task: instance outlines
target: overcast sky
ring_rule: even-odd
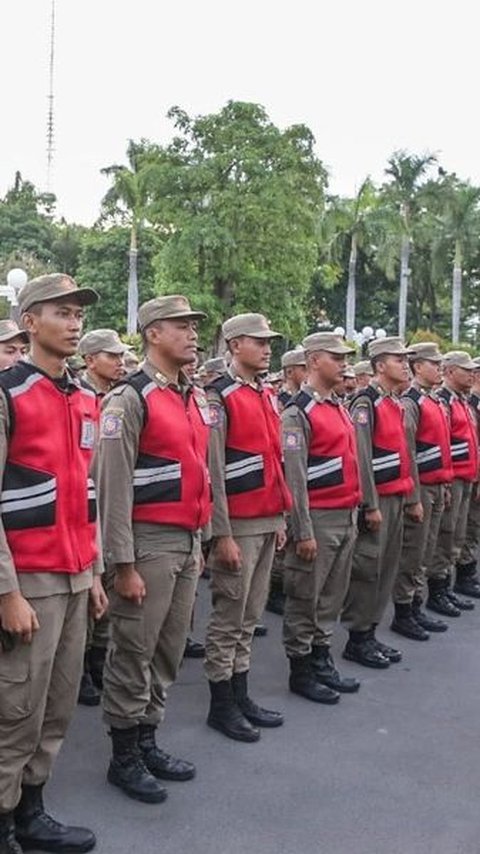
[[[179,0],[167,3],[160,0],[57,0],[57,29],[55,75],[55,163],[53,188],[58,198],[58,213],[69,219],[90,224],[96,217],[108,182],[98,173],[102,166],[123,161],[128,138],[148,137],[165,143],[171,136],[171,125],[164,115],[174,103],[194,114],[216,111],[230,98],[262,103],[273,121],[283,128],[293,123],[305,122],[316,135],[318,153],[330,171],[332,191],[352,195],[368,173],[380,181],[386,159],[396,149],[437,152],[445,168],[480,184],[479,109],[479,13],[471,0],[440,4],[431,0],[296,0],[292,3],[279,0]],[[41,188],[45,187],[49,19],[51,0],[0,0],[0,86],[2,130],[0,140],[0,195],[11,185],[16,169]]]

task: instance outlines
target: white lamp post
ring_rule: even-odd
[[[0,290],[0,294],[4,296],[8,299],[10,306],[10,317],[14,319],[18,319],[16,316],[18,312],[16,311],[18,304],[18,294],[28,280],[28,275],[22,268],[12,268],[7,275],[7,285]]]

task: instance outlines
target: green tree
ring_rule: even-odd
[[[141,160],[148,194],[147,219],[166,237],[156,262],[156,282],[160,291],[179,290],[191,296],[197,306],[203,306],[210,315],[210,332],[215,335],[222,320],[234,311],[262,311],[290,338],[299,337],[305,329],[305,312],[311,278],[317,264],[318,248],[317,224],[323,203],[326,172],[314,152],[314,139],[309,129],[300,124],[281,131],[269,119],[264,109],[256,104],[230,101],[219,113],[192,118],[176,106],[170,112],[177,134],[166,149],[150,149]]]

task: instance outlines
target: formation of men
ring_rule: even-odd
[[[101,704],[113,748],[106,779],[130,798],[157,805],[167,798],[166,780],[189,781],[196,775],[194,763],[166,752],[160,738],[169,688],[178,676],[192,622],[197,583],[205,563],[211,578],[212,606],[205,639],[205,673],[210,692],[207,725],[236,742],[258,742],[262,730],[282,727],[284,715],[253,700],[249,687],[253,637],[265,607],[283,616],[283,636],[291,692],[317,704],[337,704],[343,694],[358,694],[361,681],[342,674],[331,652],[331,637],[337,623],[348,633],[342,657],[364,667],[386,669],[403,658],[401,651],[378,640],[376,629],[393,600],[393,633],[424,642],[480,599],[477,563],[480,528],[479,451],[480,361],[459,350],[443,355],[430,341],[407,347],[398,336],[371,341],[366,359],[351,366],[354,351],[333,332],[316,332],[282,356],[282,374],[269,377],[272,342],[279,337],[262,314],[239,314],[224,321],[225,354],[198,366],[198,328],[205,316],[180,295],[156,297],[140,307],[138,321],[145,355],[140,364],[112,329],[97,329],[82,335],[84,309],[99,297],[61,273],[30,280],[19,295],[21,329],[12,321],[0,321],[0,461],[2,472],[0,543],[0,854],[18,854],[29,849],[62,852],[89,852],[96,843],[92,830],[61,824],[44,809],[43,792],[77,702]],[[78,351],[85,367],[78,376],[66,363]]]

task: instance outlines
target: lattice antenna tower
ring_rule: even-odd
[[[55,0],[51,0],[50,31],[49,70],[49,87],[48,102],[47,125],[47,174],[46,189],[48,193],[52,192],[53,165],[54,149],[54,77],[55,45]]]

